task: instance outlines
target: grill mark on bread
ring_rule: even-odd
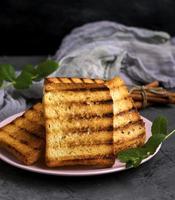
[[[132,140],[128,140],[123,143],[123,142],[119,144],[120,143],[116,143],[118,144],[114,143],[114,151],[116,155],[121,151],[125,149],[133,148],[142,146],[145,142],[145,133],[143,133],[143,134],[139,136]]]
[[[84,79],[82,78],[79,79],[83,82],[81,83],[84,83]]]
[[[103,113],[98,115],[95,113],[83,114],[85,115],[77,114],[70,114],[66,116],[63,115],[61,118],[61,116],[55,117],[44,117],[47,119],[61,119],[62,117],[66,119],[66,120],[77,119],[77,120],[82,119],[89,119],[96,118],[100,118],[104,117],[105,118],[109,118],[113,117],[113,113],[111,112],[107,112],[109,113]]]
[[[9,124],[11,124],[15,126],[23,131],[24,131],[28,134],[31,135],[37,139],[41,139],[39,140],[43,139],[42,140],[44,139],[38,135],[28,131],[27,129],[23,128],[20,127],[15,124],[14,121]]]
[[[143,138],[144,135],[145,137],[144,129],[143,132],[138,135],[137,136],[132,138],[132,139],[129,140],[129,142],[136,140],[140,140],[138,139]],[[121,143],[121,141],[115,142],[114,140],[113,144],[117,145],[117,144],[121,145],[119,144],[123,144],[123,140]]]
[[[70,128],[65,130],[71,132],[71,134],[77,134],[78,131],[79,134],[83,134],[88,132],[88,134],[91,134],[91,131],[93,133],[94,132],[109,131],[113,131],[113,127],[111,124],[110,126],[101,128],[101,127],[97,129],[93,127],[89,128],[90,127],[85,128],[87,127],[84,127],[80,129],[81,128],[72,129]]]
[[[30,134],[32,134],[36,136],[38,138],[42,139],[44,136],[44,134],[40,135],[38,134],[41,134],[42,131],[44,133],[45,128],[44,125],[40,125],[37,123],[33,121],[31,121],[23,115],[13,121],[11,124],[13,124],[17,127],[24,130]],[[22,127],[17,124],[16,123],[17,120],[21,120],[24,119],[30,123],[31,123],[37,126],[41,126],[40,127],[41,130],[38,130],[38,133],[37,133],[33,131],[30,132],[27,128],[28,127],[24,128],[26,127]]]
[[[56,83],[60,83],[59,77],[53,77],[55,78],[51,77],[53,78],[45,78],[45,82],[48,83],[55,83],[55,79],[56,81]]]
[[[68,84],[66,83],[71,83],[72,81],[71,82],[70,78],[64,77],[65,78],[60,78],[63,83]]]
[[[109,92],[107,91],[91,91],[85,90],[87,91],[76,91],[76,93],[73,91],[61,91],[47,92],[45,95],[45,101],[50,104],[54,104],[53,103],[62,101],[66,102],[70,102],[74,101],[79,102],[87,102],[93,101],[91,102],[98,101],[102,101],[111,100],[111,97]]]
[[[122,126],[115,128],[114,129],[113,125],[111,125],[107,127],[102,128],[100,127],[99,129],[95,129],[95,127],[88,128],[84,127],[80,129],[68,129],[66,130],[72,133],[70,134],[77,134],[77,132],[81,134],[82,133],[86,133],[87,131],[89,135],[90,134],[94,132],[109,131],[109,132],[114,130],[115,131],[117,130],[121,130],[129,127],[133,125],[144,125],[144,123],[142,119],[139,120],[134,122],[130,122],[123,126]]]
[[[60,83],[63,83],[62,79],[58,77],[57,79],[58,79]]]
[[[99,116],[103,117],[110,115],[108,114],[112,114],[111,117],[113,116],[113,109],[112,104],[96,104],[92,103],[84,104],[84,103],[80,105],[81,104],[68,102],[66,104],[62,103],[57,107],[56,105],[54,109],[53,110],[53,106],[48,104],[46,105],[45,106],[46,110],[45,115],[45,119],[57,118],[59,119],[66,118],[64,119],[79,118],[89,118]]]
[[[8,150],[8,148],[13,151],[16,152],[14,153],[18,155],[17,156],[21,157],[24,163],[27,164],[28,162],[24,154],[23,154],[19,151],[16,149],[14,148],[16,147],[14,147],[9,144],[3,144],[5,148],[7,148]]]
[[[97,83],[95,79],[92,80],[96,83]]]
[[[74,91],[75,93],[79,91],[89,91],[93,92],[98,91],[107,91],[110,89],[106,88],[100,87],[102,88],[98,87],[100,88],[96,87],[98,88],[81,88],[69,89],[69,91]]]
[[[93,102],[104,101],[108,101],[110,100],[115,102],[116,100],[119,104],[120,101],[124,101],[125,99],[126,103],[131,103],[131,100],[133,100],[129,97],[128,92],[124,92],[124,94],[123,95],[119,93],[120,95],[117,96],[116,99],[112,100],[112,98],[108,88],[104,90],[105,89],[97,89],[93,90],[86,89],[88,90],[59,90],[61,89],[55,90],[48,90],[50,91],[45,90],[47,93],[46,98],[50,104],[52,104],[58,101],[63,101],[63,98],[65,102],[70,102],[74,101],[79,102]],[[76,97],[79,95],[79,98]],[[89,85],[91,85],[90,83]],[[70,99],[69,97],[70,95]],[[62,96],[59,96],[60,95]]]
[[[112,104],[113,103],[112,100],[104,100],[100,101],[83,101],[79,102],[75,101],[69,101],[62,103],[64,104],[68,104],[66,105],[72,104],[76,104],[80,106],[83,105],[95,104],[93,105],[99,104],[97,105],[103,104],[101,105],[108,104]],[[55,106],[53,105],[57,106],[59,104],[57,103],[48,103],[50,104],[46,104],[46,106],[48,105]]]
[[[100,141],[102,142],[107,141],[111,141],[113,135],[113,131],[111,130],[103,131],[95,131],[91,132],[89,131],[79,134],[79,132],[73,133],[74,134],[73,136],[75,137],[72,137],[72,132],[60,132],[62,131],[52,133],[49,138],[50,139],[48,140],[53,142],[58,140],[59,139],[66,141],[78,141],[78,140],[83,142],[84,143],[88,143],[86,142],[90,140],[90,143],[92,143],[91,139],[96,142],[96,141]]]
[[[36,137],[38,139],[43,139],[43,137],[38,135],[37,134],[33,132],[29,132],[27,129],[23,128],[20,127],[20,126],[16,126],[22,130],[24,130],[24,131],[29,133],[27,134],[29,134]],[[15,123],[15,125],[16,125],[16,124]]]
[[[72,82],[70,83],[74,83],[73,79],[71,78],[68,79]]]
[[[139,121],[135,121],[133,122],[131,121],[128,123],[126,125],[115,128],[115,126],[113,130],[116,131],[121,129],[121,130],[129,127],[133,125],[142,125],[140,126],[144,125],[144,123],[142,119],[137,120]]]
[[[127,143],[126,143],[122,144],[124,143],[118,144],[114,143],[114,151],[116,155],[120,152],[126,149],[134,148],[143,146],[145,142],[145,134],[143,134],[141,138],[140,136],[137,140],[137,138],[133,140],[128,140]]]
[[[85,105],[94,104],[94,105],[99,104],[97,105],[103,104],[101,105],[108,104],[112,104],[113,103],[112,100],[103,100],[99,101],[95,101],[81,102],[75,102],[73,101],[69,103],[78,104],[81,106],[81,105]]]
[[[104,85],[100,84],[96,85],[95,83],[95,85],[91,83],[83,83],[85,84],[78,83],[74,84],[70,83],[65,83],[67,84],[60,84],[59,87],[56,87],[57,84],[56,84],[52,86],[46,86],[45,90],[46,92],[53,91],[51,92],[58,91],[75,91],[73,92],[82,91],[88,91],[86,90],[91,91],[109,91],[109,89]]]
[[[77,84],[77,83],[81,83],[83,82],[79,79],[81,78],[70,78],[72,82],[72,83]]]
[[[104,100],[91,100],[85,99],[80,101],[70,100],[72,101],[67,100],[69,101],[65,100],[64,103],[64,104],[67,103],[72,103],[83,104],[81,103],[85,104],[89,104],[92,103],[96,104],[100,104],[104,102],[104,103],[108,103],[112,104],[113,102],[111,98],[109,97],[108,99],[108,97]],[[126,96],[122,98],[117,100],[118,103],[120,103],[120,101],[126,100],[130,100],[130,97]],[[58,105],[59,104],[54,102],[50,102],[49,101],[49,105],[56,105],[54,104]],[[64,91],[67,92],[74,92],[72,91]],[[77,93],[82,91],[76,91]],[[56,101],[58,102],[62,101],[60,100]],[[91,91],[92,93],[96,91]],[[44,103],[47,105],[48,103]],[[131,108],[134,108],[134,104],[133,107]],[[86,92],[88,91],[87,89]],[[98,91],[100,92],[99,89]]]
[[[95,117],[89,119],[88,117],[88,122],[84,117],[83,119],[82,117],[78,119],[81,120],[82,121],[79,121],[81,123],[81,127],[84,123],[84,126],[87,122],[90,123],[90,122],[95,124],[96,127],[98,123],[99,126],[99,123],[102,123],[103,126],[103,123],[107,123],[108,124],[112,122],[113,121],[111,113],[110,114],[104,117],[103,118],[99,116],[95,116]],[[50,118],[45,122],[50,123],[55,123],[53,124],[57,123],[57,125],[60,121],[60,119],[58,118]],[[66,121],[67,123],[67,125],[69,125],[73,123],[74,123],[74,126],[75,126],[76,121],[77,123],[77,119],[73,118],[70,119]]]
[[[134,109],[136,108],[133,108],[129,109],[122,111],[117,114],[114,115],[114,117],[125,115],[126,113],[130,113],[134,112],[132,113],[138,112]]]
[[[60,89],[62,88],[54,90],[51,91],[57,91],[55,90],[62,91],[72,91],[76,93],[76,92],[83,91],[93,91],[91,92],[98,91],[107,91],[110,89],[102,87],[93,88],[89,87],[90,88],[74,88],[70,89],[72,88],[64,89],[66,88]]]
[[[56,83],[50,83],[52,84],[47,84],[45,87],[45,91],[72,91],[83,90],[81,91],[90,90],[96,89],[98,92],[98,88],[100,90],[104,89],[102,90],[109,90],[104,84],[88,83],[60,83],[59,85]]]
[[[84,144],[86,143],[77,144],[75,140],[75,142],[70,142],[66,144],[66,147],[63,142],[62,146],[61,144],[61,147],[65,146],[65,147],[74,148],[78,146],[79,147],[83,147],[81,148],[86,147],[91,146],[91,147],[99,145],[104,145],[111,146],[113,144],[113,140],[111,138],[111,140],[103,142],[100,141],[92,143],[88,143]],[[54,149],[59,147],[60,149],[60,145],[58,144],[53,144],[48,146],[53,148],[54,148]]]
[[[108,104],[112,104],[113,103],[112,100],[101,100],[103,101],[98,101],[92,102],[94,101],[84,102],[78,102],[80,103],[76,102],[72,102],[72,103],[83,104],[92,104],[90,103],[95,104],[99,104],[97,105],[103,104],[101,105]]]
[[[109,118],[113,117],[113,113],[111,112],[107,112],[109,113],[105,113],[101,115],[98,115],[94,114],[87,116],[82,116],[78,114],[79,115],[71,116],[72,120],[73,118],[78,119],[86,119],[99,118],[103,117],[104,118]]]
[[[22,144],[23,144],[29,148],[31,148],[35,150],[41,150],[41,148],[39,147],[35,147],[29,144],[32,144],[28,141],[24,139],[19,139],[16,137],[11,133],[7,131],[2,129],[3,132],[7,134],[8,134],[8,136],[12,138],[17,141],[18,141]],[[32,137],[35,137],[33,134]]]

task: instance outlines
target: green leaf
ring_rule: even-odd
[[[20,75],[15,79],[14,87],[17,89],[25,89],[29,88],[32,83],[32,76],[29,72],[23,71],[22,71]]]
[[[118,155],[118,159],[122,162],[126,163],[127,164],[127,168],[128,167],[134,166],[135,167],[139,165],[142,159],[142,155],[140,149],[141,148],[132,148],[134,149],[129,149],[125,151],[120,152]]]
[[[150,155],[154,154],[154,153],[158,147],[161,143],[162,142],[163,142],[166,136],[163,134],[155,134],[157,135],[152,135],[147,142],[147,143],[142,147],[146,149],[148,155]]]
[[[55,71],[58,67],[58,63],[52,60],[48,60],[36,66],[28,65],[24,66],[24,67],[20,75],[16,78],[16,74],[14,69],[12,65],[6,64],[1,64],[0,67],[0,88],[3,83],[4,80],[9,81],[11,86],[12,84],[15,88],[20,89],[25,89],[29,87],[32,83],[32,81],[38,81],[44,78]],[[4,88],[9,86],[9,84],[7,84]]]
[[[29,73],[34,76],[35,76],[37,72],[33,65],[29,64],[27,65],[25,65],[22,71],[24,72],[24,71]]]
[[[151,130],[153,135],[156,134],[165,134],[166,136],[167,132],[167,119],[164,117],[162,116],[160,116],[156,118],[153,123]]]
[[[35,77],[37,78],[33,79],[37,81],[38,80],[44,79],[42,78],[46,77],[52,73],[59,67],[58,63],[52,60],[48,60],[44,62],[43,62],[36,67],[37,76]]]
[[[126,166],[129,167],[137,167],[142,161],[144,159],[155,153],[155,152],[160,144],[170,136],[175,133],[175,130],[170,133],[167,136],[167,119],[164,117],[160,116],[155,119],[152,126],[152,135],[145,144],[141,147],[125,150],[119,153],[118,156],[117,156],[120,161],[126,163]]]
[[[12,81],[15,80],[16,76],[15,70],[14,69],[12,65],[8,64],[1,64],[0,67],[0,75],[1,79],[8,81]]]
[[[3,83],[3,80],[0,76],[0,87],[1,87]]]

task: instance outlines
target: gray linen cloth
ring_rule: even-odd
[[[55,60],[59,61],[60,65],[59,69],[50,76],[84,77],[109,79],[119,74],[125,81],[128,85],[135,84],[144,84],[158,79],[164,87],[169,88],[175,87],[175,40],[171,38],[168,34],[164,32],[152,31],[144,29],[125,26],[115,22],[104,21],[91,23],[75,29],[67,36],[64,39],[54,58]],[[25,100],[28,98],[42,98],[42,89],[43,81],[38,83],[34,83],[29,90],[15,91],[11,88],[5,91],[0,90],[0,121],[11,115],[19,112],[25,109],[27,105]]]

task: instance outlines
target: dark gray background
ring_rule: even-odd
[[[166,31],[172,35],[175,35],[175,28],[174,24],[175,18],[175,0],[98,0],[33,0],[35,1],[27,0],[0,0],[0,55],[33,55],[54,54],[64,36],[70,32],[73,28],[84,24],[84,23],[102,20],[111,20],[128,25],[149,28],[155,30],[161,30]]]
[[[175,135],[165,142],[157,155],[148,162],[136,169],[129,169],[131,170],[106,175],[90,177],[58,177],[36,174],[15,168],[1,161],[0,162],[0,200],[29,200],[33,199],[36,200],[84,200],[174,200],[175,198],[175,144]],[[175,128],[174,116],[175,110],[175,106],[154,106],[141,111],[141,114],[151,120],[152,120],[159,115],[163,115],[167,117],[169,121],[169,129],[171,130]],[[11,63],[17,66],[21,66],[25,63],[31,63],[35,64],[42,60],[45,57],[0,57],[0,62],[4,62]]]

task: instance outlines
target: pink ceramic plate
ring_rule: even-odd
[[[84,176],[97,175],[110,173],[117,172],[121,171],[126,170],[125,164],[118,162],[120,161],[116,159],[115,163],[112,168],[96,169],[53,169],[47,168],[44,164],[40,163],[36,164],[32,166],[26,166],[22,164],[18,161],[11,155],[7,152],[1,149],[0,150],[0,159],[11,165],[21,169],[38,173],[53,175],[66,176]],[[147,119],[143,117],[146,127],[146,138],[148,139],[151,135],[151,128],[152,122],[151,122]],[[23,114],[23,112],[18,114],[17,114],[10,117],[0,123],[0,127],[2,127],[7,124],[9,123],[17,117],[18,117]],[[153,157],[159,150],[161,146],[162,145],[160,145],[154,155],[152,155],[146,159],[141,163],[143,163],[147,161]]]

